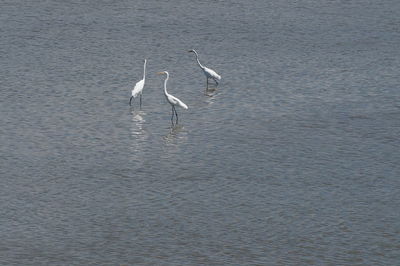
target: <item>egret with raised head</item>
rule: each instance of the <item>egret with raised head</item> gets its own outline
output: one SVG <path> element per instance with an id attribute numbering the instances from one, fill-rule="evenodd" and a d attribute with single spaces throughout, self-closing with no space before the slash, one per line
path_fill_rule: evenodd
<path id="1" fill-rule="evenodd" d="M 166 71 L 162 71 L 164 72 L 159 72 L 156 74 L 162 75 L 166 75 L 166 77 L 164 81 L 164 94 L 167 100 L 170 104 L 172 107 L 172 114 L 171 121 L 173 125 L 173 123 L 174 113 L 176 117 L 176 124 L 178 124 L 178 115 L 176 111 L 175 106 L 179 106 L 183 108 L 184 109 L 188 109 L 188 106 L 179 99 L 176 97 L 172 95 L 167 92 L 167 82 L 169 78 L 169 73 Z"/>
<path id="2" fill-rule="evenodd" d="M 140 98 L 140 109 L 142 105 L 142 94 L 145 82 L 146 63 L 147 61 L 145 58 L 144 60 L 144 64 L 143 69 L 144 67 L 143 74 L 143 79 L 138 82 L 137 82 L 132 91 L 129 104 L 131 105 L 132 99 L 136 98 L 139 94 Z"/>

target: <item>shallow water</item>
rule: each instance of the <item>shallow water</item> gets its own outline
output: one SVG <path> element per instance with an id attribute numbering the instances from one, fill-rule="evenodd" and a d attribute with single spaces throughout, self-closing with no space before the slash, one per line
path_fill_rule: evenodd
<path id="1" fill-rule="evenodd" d="M 209 265 L 313 265 L 394 265 L 400 261 L 400 166 L 400 105 L 399 78 L 400 4 L 395 0 L 372 1 L 175 1 L 30 1 L 13 0 L 0 3 L 0 56 L 1 61 L 0 134 L 0 265 L 118 265 L 122 264 Z M 179 125 L 171 128 L 171 110 L 162 93 L 163 78 L 154 74 L 165 70 L 170 72 L 169 92 L 188 104 L 189 110 L 178 109 Z M 205 78 L 188 49 L 198 50 L 202 64 L 216 70 L 222 77 L 219 87 L 205 95 Z M 142 109 L 129 107 L 130 90 L 142 76 L 142 61 L 145 57 L 149 60 Z"/>

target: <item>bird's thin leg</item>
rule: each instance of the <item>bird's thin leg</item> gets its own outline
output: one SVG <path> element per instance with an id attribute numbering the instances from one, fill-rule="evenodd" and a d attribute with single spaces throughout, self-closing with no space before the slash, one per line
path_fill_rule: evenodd
<path id="1" fill-rule="evenodd" d="M 174 106 L 172 106 L 172 111 L 171 122 L 173 126 L 174 111 Z"/>
<path id="2" fill-rule="evenodd" d="M 176 117 L 176 124 L 178 124 L 178 115 L 176 111 L 175 106 L 174 109 Z"/>
<path id="3" fill-rule="evenodd" d="M 131 104 L 133 97 L 132 95 L 130 98 L 129 104 L 131 105 L 129 106 L 133 105 Z"/>
<path id="4" fill-rule="evenodd" d="M 209 83 L 209 78 L 207 76 L 207 89 L 208 91 Z"/>
<path id="5" fill-rule="evenodd" d="M 218 81 L 214 78 L 213 79 L 215 82 L 217 87 L 219 85 Z"/>
<path id="6" fill-rule="evenodd" d="M 142 106 L 142 94 L 140 94 L 140 110 Z"/>

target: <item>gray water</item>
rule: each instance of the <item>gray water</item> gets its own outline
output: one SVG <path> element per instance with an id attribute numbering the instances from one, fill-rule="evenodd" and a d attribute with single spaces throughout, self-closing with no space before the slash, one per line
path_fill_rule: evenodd
<path id="1" fill-rule="evenodd" d="M 400 2 L 396 0 L 368 1 L 320 0 L 181 1 L 105 1 L 8 0 L 0 2 L 0 152 L 0 265 L 397 265 L 400 260 L 400 87 Z M 188 110 L 178 109 L 179 125 L 171 128 L 171 108 L 163 96 L 163 77 L 155 74 L 165 70 L 170 72 L 169 91 L 190 106 Z M 203 64 L 216 70 L 222 76 L 221 85 L 205 94 L 205 78 L 189 49 L 197 49 Z M 133 108 L 129 106 L 130 89 L 142 77 L 143 58 L 149 59 L 141 111 L 136 100 Z"/>

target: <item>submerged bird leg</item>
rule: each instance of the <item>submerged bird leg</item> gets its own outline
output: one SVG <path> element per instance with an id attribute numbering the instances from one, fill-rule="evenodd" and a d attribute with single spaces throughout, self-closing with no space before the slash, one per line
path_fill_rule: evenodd
<path id="1" fill-rule="evenodd" d="M 142 106 L 142 94 L 140 94 L 140 110 Z"/>
<path id="2" fill-rule="evenodd" d="M 134 97 L 132 96 L 131 95 L 129 103 L 131 107 L 131 104 L 132 106 L 131 102 Z"/>

